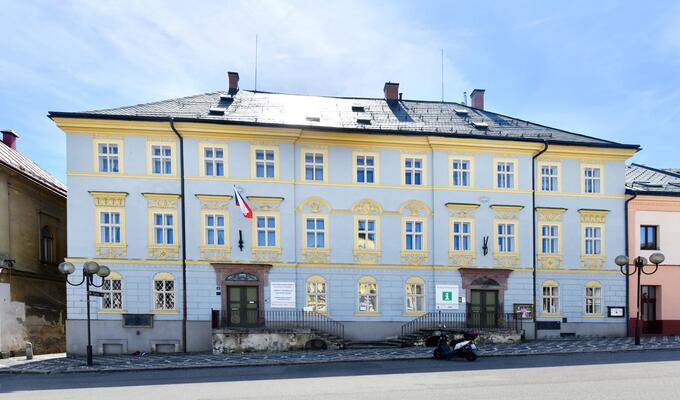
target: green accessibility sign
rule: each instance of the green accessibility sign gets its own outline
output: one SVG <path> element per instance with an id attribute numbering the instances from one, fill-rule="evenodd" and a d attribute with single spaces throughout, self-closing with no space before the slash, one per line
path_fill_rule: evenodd
<path id="1" fill-rule="evenodd" d="M 459 287 L 456 285 L 436 285 L 436 309 L 441 310 L 454 310 L 459 308 Z"/>
<path id="2" fill-rule="evenodd" d="M 453 297 L 452 294 L 454 294 L 450 291 L 443 291 L 442 294 L 442 301 L 452 301 Z"/>

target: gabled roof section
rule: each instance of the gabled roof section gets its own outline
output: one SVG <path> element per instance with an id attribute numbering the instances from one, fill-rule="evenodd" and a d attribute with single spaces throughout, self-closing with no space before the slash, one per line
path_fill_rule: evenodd
<path id="1" fill-rule="evenodd" d="M 381 98 L 353 98 L 298 95 L 240 90 L 233 95 L 226 92 L 217 92 L 125 107 L 81 112 L 50 112 L 49 117 L 95 118 L 150 120 L 166 120 L 171 117 L 178 121 L 191 121 L 236 124 L 339 130 L 346 132 L 459 137 L 544 141 L 557 144 L 564 144 L 638 149 L 637 145 L 623 144 L 553 128 L 457 103 L 409 100 L 389 102 Z"/>
<path id="2" fill-rule="evenodd" d="M 65 185 L 56 178 L 43 169 L 26 156 L 15 150 L 7 146 L 0 141 L 0 166 L 4 166 L 9 169 L 43 187 L 61 196 L 66 197 L 67 193 L 67 189 Z"/>
<path id="3" fill-rule="evenodd" d="M 625 175 L 626 187 L 627 191 L 642 194 L 675 195 L 680 196 L 680 174 L 666 170 L 658 169 L 634 163 L 627 166 Z"/>

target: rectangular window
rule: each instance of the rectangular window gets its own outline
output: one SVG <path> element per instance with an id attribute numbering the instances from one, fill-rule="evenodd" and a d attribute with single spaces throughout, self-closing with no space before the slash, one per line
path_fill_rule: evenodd
<path id="1" fill-rule="evenodd" d="M 499 223 L 497 226 L 497 239 L 498 251 L 502 253 L 514 253 L 516 248 L 515 241 L 516 234 L 515 229 L 515 224 L 511 223 Z"/>
<path id="2" fill-rule="evenodd" d="M 470 160 L 464 159 L 452 159 L 452 182 L 453 186 L 460 186 L 465 187 L 470 186 L 470 182 L 471 166 Z"/>
<path id="3" fill-rule="evenodd" d="M 321 313 L 327 313 L 327 305 L 326 282 L 320 279 L 311 279 L 307 281 L 307 299 L 306 306 L 310 308 L 314 311 Z"/>
<path id="4" fill-rule="evenodd" d="M 543 286 L 543 294 L 542 298 L 543 302 L 543 312 L 553 314 L 559 313 L 559 286 Z"/>
<path id="5" fill-rule="evenodd" d="M 584 231 L 585 241 L 585 255 L 601 255 L 602 253 L 601 249 L 602 237 L 602 228 L 600 227 L 586 226 Z"/>
<path id="6" fill-rule="evenodd" d="M 102 291 L 104 295 L 102 298 L 102 309 L 113 310 L 122 310 L 122 279 L 105 279 L 103 282 Z"/>
<path id="7" fill-rule="evenodd" d="M 257 216 L 257 247 L 276 247 L 276 216 Z"/>
<path id="8" fill-rule="evenodd" d="M 220 147 L 204 147 L 203 150 L 204 167 L 204 171 L 206 176 L 217 176 L 219 177 L 224 176 L 224 157 L 225 153 L 224 148 Z"/>
<path id="9" fill-rule="evenodd" d="M 467 252 L 472 250 L 471 245 L 472 240 L 471 229 L 471 222 L 464 222 L 454 221 L 452 226 L 453 238 L 452 247 L 453 251 L 463 251 Z"/>
<path id="10" fill-rule="evenodd" d="M 358 219 L 357 222 L 357 247 L 360 249 L 377 249 L 376 234 L 376 221 L 371 219 Z"/>
<path id="11" fill-rule="evenodd" d="M 99 172 L 106 173 L 119 173 L 119 149 L 118 144 L 108 143 L 97 143 L 98 161 L 98 168 Z"/>
<path id="12" fill-rule="evenodd" d="M 424 285 L 420 283 L 406 283 L 406 313 L 425 312 L 425 306 Z"/>
<path id="13" fill-rule="evenodd" d="M 601 287 L 585 287 L 585 314 L 602 314 L 602 304 Z"/>
<path id="14" fill-rule="evenodd" d="M 559 190 L 559 185 L 558 176 L 559 174 L 557 165 L 541 165 L 541 191 L 551 192 Z"/>
<path id="15" fill-rule="evenodd" d="M 544 254 L 556 254 L 560 252 L 559 245 L 559 229 L 558 225 L 541 225 L 541 252 Z"/>
<path id="16" fill-rule="evenodd" d="M 154 233 L 154 244 L 163 245 L 170 245 L 174 244 L 174 214 L 157 213 L 153 213 Z"/>
<path id="17" fill-rule="evenodd" d="M 121 243 L 121 220 L 119 212 L 100 212 L 100 243 Z"/>
<path id="18" fill-rule="evenodd" d="M 423 160 L 420 158 L 405 157 L 404 160 L 404 183 L 407 185 L 422 185 L 423 164 Z"/>
<path id="19" fill-rule="evenodd" d="M 255 169 L 257 178 L 275 178 L 275 167 L 276 163 L 274 150 L 256 149 L 255 152 Z"/>
<path id="20" fill-rule="evenodd" d="M 204 218 L 205 218 L 205 244 L 218 246 L 225 245 L 225 216 L 220 214 L 206 214 Z"/>
<path id="21" fill-rule="evenodd" d="M 172 170 L 172 146 L 166 145 L 151 145 L 152 169 L 152 174 L 158 174 L 169 175 L 173 173 Z"/>
<path id="22" fill-rule="evenodd" d="M 423 250 L 423 221 L 405 221 L 405 250 Z"/>
<path id="23" fill-rule="evenodd" d="M 359 183 L 375 183 L 375 157 L 370 155 L 356 155 L 356 181 Z"/>
<path id="24" fill-rule="evenodd" d="M 310 181 L 324 181 L 324 153 L 318 152 L 304 152 L 305 174 L 305 180 Z"/>
<path id="25" fill-rule="evenodd" d="M 515 186 L 514 180 L 515 178 L 515 163 L 508 161 L 499 161 L 496 165 L 496 180 L 497 188 L 502 189 L 513 189 Z"/>
<path id="26" fill-rule="evenodd" d="M 325 218 L 306 218 L 306 248 L 325 248 Z"/>
<path id="27" fill-rule="evenodd" d="M 658 226 L 644 225 L 640 225 L 640 250 L 658 250 Z"/>
<path id="28" fill-rule="evenodd" d="M 584 179 L 584 193 L 601 193 L 601 168 L 597 167 L 586 167 L 583 169 Z"/>
<path id="29" fill-rule="evenodd" d="M 175 310 L 175 284 L 174 280 L 154 280 L 154 288 L 155 310 Z"/>

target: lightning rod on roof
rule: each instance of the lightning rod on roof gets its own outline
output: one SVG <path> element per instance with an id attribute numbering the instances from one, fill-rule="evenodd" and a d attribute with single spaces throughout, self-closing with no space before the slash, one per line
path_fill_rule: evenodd
<path id="1" fill-rule="evenodd" d="M 254 81 L 255 81 L 254 86 L 254 90 L 257 91 L 257 73 L 258 53 L 258 36 L 256 33 L 255 42 L 255 62 Z"/>
<path id="2" fill-rule="evenodd" d="M 442 47 L 441 52 L 441 102 L 444 102 L 444 51 Z"/>

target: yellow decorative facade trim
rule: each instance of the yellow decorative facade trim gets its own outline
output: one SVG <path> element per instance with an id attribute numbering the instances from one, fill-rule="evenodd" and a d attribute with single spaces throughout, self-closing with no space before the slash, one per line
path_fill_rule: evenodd
<path id="1" fill-rule="evenodd" d="M 250 154 L 251 158 L 251 173 L 250 178 L 256 180 L 271 179 L 277 182 L 280 178 L 280 172 L 279 168 L 280 162 L 280 154 L 278 145 L 251 144 L 250 148 L 251 148 Z M 257 163 L 256 156 L 256 152 L 260 150 L 265 151 L 273 151 L 274 159 L 274 177 L 266 177 L 266 166 L 264 169 L 264 177 L 257 177 L 256 170 Z M 262 140 L 261 138 L 257 140 Z"/>
<path id="2" fill-rule="evenodd" d="M 380 184 L 380 156 L 379 152 L 371 151 L 357 150 L 352 151 L 352 183 L 362 185 L 376 185 Z M 357 177 L 357 167 L 358 169 L 357 160 L 357 156 L 369 156 L 373 157 L 374 163 L 373 169 L 374 171 L 374 180 L 372 183 L 364 182 L 358 182 Z M 403 189 L 403 187 L 399 186 L 395 186 L 393 187 Z"/>
<path id="3" fill-rule="evenodd" d="M 124 142 L 123 137 L 119 136 L 101 135 L 93 135 L 92 140 L 93 147 L 92 172 L 95 173 L 107 176 L 118 176 L 124 174 Z M 113 144 L 117 145 L 118 151 L 118 172 L 99 172 L 99 144 Z"/>
<path id="4" fill-rule="evenodd" d="M 429 251 L 425 250 L 424 251 L 412 250 L 401 250 L 401 258 L 402 264 L 409 265 L 424 265 L 428 263 L 429 259 Z"/>
<path id="5" fill-rule="evenodd" d="M 558 160 L 550 160 L 541 158 L 537 161 L 536 174 L 536 189 L 537 193 L 562 193 L 562 184 L 563 180 L 562 167 L 562 162 Z M 542 172 L 543 167 L 557 167 L 557 172 L 556 176 L 557 180 L 557 187 L 553 190 L 544 190 L 543 185 L 543 176 Z"/>
<path id="6" fill-rule="evenodd" d="M 428 184 L 428 177 L 429 173 L 428 166 L 427 154 L 423 152 L 419 153 L 409 152 L 402 152 L 400 160 L 401 164 L 400 166 L 401 180 L 401 184 L 409 187 L 413 187 L 424 186 Z M 418 159 L 421 163 L 421 168 L 416 168 L 413 164 L 411 169 L 415 172 L 415 171 L 419 170 L 421 178 L 420 184 L 414 184 L 413 179 L 416 177 L 412 177 L 412 182 L 411 184 L 406 184 L 406 164 L 405 166 L 406 159 L 412 159 L 414 163 Z"/>
<path id="7" fill-rule="evenodd" d="M 450 188 L 449 189 L 453 188 L 457 189 L 464 188 L 475 188 L 475 158 L 473 154 L 449 154 L 448 158 L 449 184 Z M 453 161 L 467 161 L 469 166 L 468 171 L 468 185 L 455 185 L 453 175 L 454 172 L 453 167 Z"/>
<path id="8" fill-rule="evenodd" d="M 113 258 L 125 257 L 127 254 L 126 229 L 125 206 L 125 201 L 128 194 L 120 192 L 98 192 L 94 191 L 90 193 L 94 200 L 95 206 L 95 213 L 94 217 L 95 225 L 95 254 L 98 257 Z M 119 215 L 120 243 L 108 242 L 104 242 L 102 236 L 102 224 L 101 213 L 116 213 Z"/>
<path id="9" fill-rule="evenodd" d="M 329 164 L 328 149 L 327 147 L 317 146 L 313 147 L 309 146 L 306 146 L 300 149 L 300 180 L 315 184 L 322 183 L 327 183 L 329 180 Z M 324 161 L 321 163 L 323 180 L 306 179 L 306 166 L 307 168 L 306 155 L 307 153 L 318 154 L 322 154 L 323 160 Z M 315 163 L 309 165 L 316 165 L 316 161 Z"/>
<path id="10" fill-rule="evenodd" d="M 199 173 L 199 177 L 215 177 L 220 178 L 229 176 L 228 167 L 229 158 L 228 153 L 228 146 L 227 142 L 215 141 L 208 142 L 202 141 L 198 143 L 198 151 Z M 216 171 L 212 171 L 214 175 L 207 175 L 206 166 L 205 148 L 222 149 L 223 153 L 222 163 L 223 167 L 223 176 L 217 176 Z"/>
<path id="11" fill-rule="evenodd" d="M 509 190 L 519 189 L 519 160 L 516 158 L 494 158 L 492 166 L 493 166 L 493 189 L 499 191 L 505 191 Z M 512 183 L 512 187 L 499 188 L 498 183 L 498 173 L 499 175 L 498 166 L 499 163 L 511 163 L 513 166 L 512 176 L 513 180 Z"/>
<path id="12" fill-rule="evenodd" d="M 152 137 L 147 137 L 146 150 L 146 157 L 147 175 L 177 178 L 178 174 L 177 168 L 178 162 L 177 163 L 176 137 L 172 136 L 156 136 Z M 171 173 L 153 173 L 153 163 L 152 148 L 155 146 L 168 146 L 171 150 Z"/>

